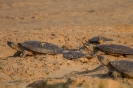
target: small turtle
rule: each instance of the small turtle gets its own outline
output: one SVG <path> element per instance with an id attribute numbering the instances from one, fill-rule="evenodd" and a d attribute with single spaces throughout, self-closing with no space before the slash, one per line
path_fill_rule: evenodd
<path id="1" fill-rule="evenodd" d="M 18 43 L 16 44 L 12 42 L 8 41 L 7 42 L 8 46 L 10 46 L 12 48 L 17 50 L 17 51 L 14 55 L 14 56 L 22 54 L 21 57 L 26 57 L 24 56 L 29 55 L 40 54 L 38 53 L 43 54 L 56 54 L 63 53 L 63 49 L 62 49 L 56 45 L 46 42 L 34 41 L 27 41 L 22 43 Z"/>
<path id="2" fill-rule="evenodd" d="M 87 55 L 81 52 L 77 51 L 67 50 L 69 51 L 64 51 L 63 53 L 63 57 L 67 59 L 74 59 L 78 58 L 87 57 Z"/>
<path id="3" fill-rule="evenodd" d="M 105 66 L 107 67 L 109 71 L 108 74 L 109 75 L 110 75 L 115 79 L 117 79 L 117 77 L 129 77 L 133 78 L 133 61 L 124 60 L 110 61 L 102 56 L 98 55 L 100 56 L 97 56 L 99 61 Z"/>
<path id="4" fill-rule="evenodd" d="M 91 38 L 89 41 L 85 41 L 86 43 L 81 42 L 87 46 L 89 46 L 91 44 L 95 45 L 100 44 L 115 44 L 115 41 L 112 39 L 104 37 L 98 36 Z M 85 49 L 85 47 L 83 46 L 79 48 L 80 51 L 84 51 Z"/>
<path id="5" fill-rule="evenodd" d="M 90 43 L 95 44 L 101 44 L 105 42 L 110 42 L 108 41 L 113 42 L 114 40 L 109 38 L 98 36 L 94 37 L 89 40 Z"/>
<path id="6" fill-rule="evenodd" d="M 107 54 L 117 56 L 121 56 L 121 55 L 125 57 L 129 57 L 132 58 L 133 56 L 133 49 L 127 46 L 114 44 L 106 44 L 94 45 L 90 44 L 89 46 L 84 45 L 87 49 L 88 50 L 93 52 L 95 53 L 91 56 L 94 57 L 97 55 L 103 54 Z"/>

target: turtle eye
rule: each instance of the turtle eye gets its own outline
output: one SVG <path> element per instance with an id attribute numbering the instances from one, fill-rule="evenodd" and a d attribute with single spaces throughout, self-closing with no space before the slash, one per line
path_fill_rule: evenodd
<path id="1" fill-rule="evenodd" d="M 100 60 L 103 62 L 104 61 L 103 57 L 100 57 Z"/>
<path id="2" fill-rule="evenodd" d="M 13 43 L 9 41 L 7 41 L 8 46 L 9 45 L 12 45 Z"/>
<path id="3" fill-rule="evenodd" d="M 98 58 L 101 62 L 102 61 L 105 59 L 101 56 L 98 56 Z"/>

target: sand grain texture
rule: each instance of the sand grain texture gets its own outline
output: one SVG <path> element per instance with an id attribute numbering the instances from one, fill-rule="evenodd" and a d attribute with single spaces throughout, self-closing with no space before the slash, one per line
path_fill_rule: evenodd
<path id="1" fill-rule="evenodd" d="M 86 60 L 86 58 L 82 58 L 74 60 L 68 60 L 64 58 L 61 54 L 55 55 L 46 55 L 29 56 L 24 58 L 16 57 L 11 57 L 16 51 L 12 49 L 5 43 L 8 41 L 12 41 L 16 43 L 25 41 L 30 40 L 36 40 L 45 42 L 49 42 L 57 45 L 60 47 L 64 45 L 68 47 L 69 49 L 74 48 L 72 49 L 82 46 L 82 41 L 86 41 L 91 38 L 95 36 L 102 36 L 113 39 L 119 44 L 124 44 L 133 47 L 133 0 L 111 0 L 113 1 L 105 0 L 45 0 L 0 0 L 0 40 L 1 38 L 0 47 L 0 88 L 25 88 L 26 86 L 30 88 L 44 88 L 44 86 L 47 88 L 108 88 L 132 88 L 133 86 L 132 84 L 133 80 L 131 79 L 118 80 L 114 80 L 111 78 L 105 78 L 101 76 L 107 72 L 107 68 L 103 67 L 100 71 L 91 71 L 100 65 L 99 61 L 95 58 L 90 60 Z M 128 59 L 130 58 L 116 57 L 111 56 L 107 56 L 110 60 L 123 59 Z M 79 72 L 83 74 L 74 73 Z M 89 70 L 87 74 L 86 70 Z"/>

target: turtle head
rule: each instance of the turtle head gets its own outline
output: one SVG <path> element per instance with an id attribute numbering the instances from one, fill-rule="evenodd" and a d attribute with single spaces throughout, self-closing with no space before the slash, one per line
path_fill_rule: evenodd
<path id="1" fill-rule="evenodd" d="M 102 37 L 98 37 L 98 43 L 101 44 L 105 41 L 104 40 Z"/>
<path id="2" fill-rule="evenodd" d="M 94 45 L 90 44 L 88 45 L 84 45 L 85 48 L 90 51 L 94 51 Z"/>
<path id="3" fill-rule="evenodd" d="M 104 65 L 107 66 L 109 64 L 109 60 L 105 58 L 102 56 L 99 55 L 97 56 L 99 61 Z"/>
<path id="4" fill-rule="evenodd" d="M 18 50 L 18 45 L 10 41 L 7 41 L 7 45 L 12 48 Z"/>

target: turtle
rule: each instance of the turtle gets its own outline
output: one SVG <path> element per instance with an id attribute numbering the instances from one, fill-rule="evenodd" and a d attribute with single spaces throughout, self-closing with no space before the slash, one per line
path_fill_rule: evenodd
<path id="1" fill-rule="evenodd" d="M 122 56 L 126 57 L 133 58 L 133 49 L 129 47 L 124 45 L 114 44 L 103 44 L 95 45 L 89 44 L 87 47 L 84 43 L 84 45 L 88 51 L 94 52 L 92 53 L 94 54 L 90 56 L 94 57 L 101 54 L 107 54 L 115 56 Z"/>
<path id="2" fill-rule="evenodd" d="M 18 51 L 14 54 L 14 56 L 19 55 L 22 57 L 25 57 L 27 55 L 42 54 L 62 54 L 63 53 L 63 49 L 59 47 L 58 46 L 51 43 L 46 42 L 34 41 L 26 41 L 22 43 L 18 43 L 16 44 L 10 41 L 7 41 L 7 45 L 12 48 Z"/>
<path id="3" fill-rule="evenodd" d="M 95 45 L 102 44 L 115 44 L 116 43 L 113 39 L 100 36 L 96 36 L 87 41 L 85 41 L 85 43 L 82 41 L 82 44 L 85 44 L 87 46 L 89 46 L 91 44 Z M 79 47 L 78 51 L 79 50 L 80 51 L 84 51 L 86 49 L 84 48 L 86 47 L 83 46 Z"/>
<path id="4" fill-rule="evenodd" d="M 78 58 L 86 57 L 87 58 L 89 56 L 79 51 L 67 50 L 69 51 L 64 51 L 63 53 L 63 57 L 70 60 Z"/>
<path id="5" fill-rule="evenodd" d="M 107 74 L 110 76 L 111 76 L 115 79 L 117 79 L 119 77 L 123 77 L 121 78 L 128 77 L 133 78 L 133 61 L 125 60 L 120 60 L 110 61 L 102 56 L 100 55 L 97 56 L 99 61 L 105 66 L 107 67 L 109 71 L 108 72 Z"/>
<path id="6" fill-rule="evenodd" d="M 101 44 L 105 42 L 113 42 L 114 40 L 113 39 L 100 36 L 96 36 L 92 38 L 89 40 L 89 43 L 96 44 Z"/>

